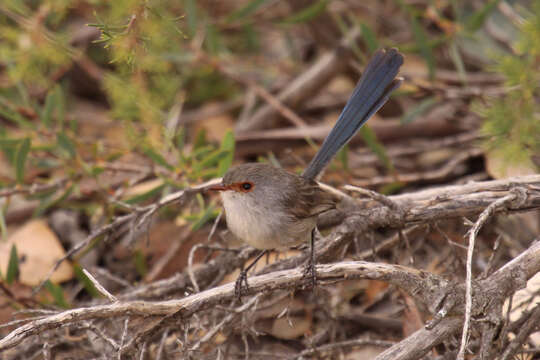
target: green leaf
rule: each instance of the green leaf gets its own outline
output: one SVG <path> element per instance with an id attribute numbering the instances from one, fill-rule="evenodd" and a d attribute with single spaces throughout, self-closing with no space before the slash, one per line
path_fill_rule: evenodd
<path id="1" fill-rule="evenodd" d="M 15 156 L 16 178 L 17 183 L 20 184 L 24 181 L 25 169 L 28 154 L 30 150 L 31 146 L 31 142 L 30 138 L 26 138 L 21 141 L 19 145 Z"/>
<path id="2" fill-rule="evenodd" d="M 185 8 L 187 22 L 188 30 L 189 35 L 192 36 L 196 33 L 198 24 L 198 16 L 197 11 L 196 0 L 185 0 L 184 5 L 184 10 Z"/>
<path id="3" fill-rule="evenodd" d="M 411 14 L 411 19 L 413 35 L 416 42 L 420 50 L 420 53 L 426 62 L 428 67 L 429 77 L 431 79 L 433 79 L 435 74 L 435 61 L 433 53 L 432 48 L 428 41 L 428 36 L 418 20 L 416 16 Z"/>
<path id="4" fill-rule="evenodd" d="M 76 148 L 74 142 L 63 132 L 61 132 L 57 134 L 57 142 L 58 146 L 64 150 L 66 150 L 65 151 L 69 157 L 73 159 L 76 155 Z"/>
<path id="5" fill-rule="evenodd" d="M 464 63 L 458 48 L 458 46 L 455 40 L 452 40 L 449 47 L 450 52 L 450 56 L 455 67 L 456 67 L 459 77 L 463 84 L 467 84 L 467 76 Z"/>
<path id="6" fill-rule="evenodd" d="M 125 202 L 129 204 L 134 204 L 142 202 L 155 197 L 159 195 L 162 192 L 166 185 L 162 184 L 146 192 L 132 197 L 126 200 Z"/>
<path id="7" fill-rule="evenodd" d="M 177 132 L 174 137 L 174 141 L 175 147 L 177 150 L 179 154 L 183 154 L 185 144 L 186 136 L 186 132 L 184 127 L 181 127 Z"/>
<path id="8" fill-rule="evenodd" d="M 204 42 L 206 50 L 211 54 L 219 54 L 225 50 L 224 42 L 221 35 L 220 30 L 218 27 L 212 24 L 207 25 L 205 41 Z"/>
<path id="9" fill-rule="evenodd" d="M 218 163 L 221 159 L 225 158 L 228 154 L 226 150 L 218 149 L 212 152 L 206 156 L 202 159 L 201 159 L 199 164 L 200 170 L 202 170 L 218 165 Z"/>
<path id="10" fill-rule="evenodd" d="M 53 190 L 51 194 L 50 192 L 46 197 L 42 199 L 38 207 L 33 211 L 33 217 L 38 217 L 44 214 L 46 210 L 62 202 L 70 196 L 74 188 L 74 185 L 72 185 L 64 191 L 59 197 L 55 198 L 54 195 L 57 192 Z"/>
<path id="11" fill-rule="evenodd" d="M 134 253 L 134 257 L 135 267 L 138 274 L 142 277 L 143 277 L 147 274 L 148 270 L 148 268 L 147 261 L 145 256 L 140 250 L 136 250 Z"/>
<path id="12" fill-rule="evenodd" d="M 378 192 L 383 194 L 388 195 L 395 193 L 404 187 L 405 185 L 404 183 L 397 181 L 395 181 L 382 186 L 376 190 L 378 191 Z"/>
<path id="13" fill-rule="evenodd" d="M 28 128 L 31 127 L 31 123 L 24 118 L 23 116 L 18 113 L 2 106 L 0 106 L 0 115 L 7 120 L 8 120 L 19 126 L 24 128 Z"/>
<path id="14" fill-rule="evenodd" d="M 394 167 L 389 157 L 383 144 L 379 142 L 375 134 L 372 129 L 368 126 L 364 126 L 360 129 L 360 133 L 363 139 L 366 144 L 375 154 L 384 165 L 390 172 L 394 172 Z"/>
<path id="15" fill-rule="evenodd" d="M 260 6 L 264 4 L 267 0 L 252 0 L 243 7 L 235 11 L 228 16 L 225 21 L 229 23 L 232 22 L 243 19 L 254 13 Z"/>
<path id="16" fill-rule="evenodd" d="M 365 23 L 361 23 L 360 28 L 361 26 L 361 33 L 364 40 L 370 53 L 374 53 L 380 46 L 377 40 L 376 35 Z"/>
<path id="17" fill-rule="evenodd" d="M 190 230 L 195 231 L 203 227 L 209 220 L 214 219 L 217 215 L 217 211 L 216 213 L 215 208 L 213 205 L 209 205 L 197 218 L 196 220 L 192 225 Z"/>
<path id="18" fill-rule="evenodd" d="M 11 164 L 15 164 L 15 160 L 17 152 L 18 146 L 19 146 L 21 141 L 18 139 L 10 139 L 2 138 L 4 139 L 0 139 L 0 148 L 4 153 Z"/>
<path id="19" fill-rule="evenodd" d="M 480 29 L 483 25 L 487 18 L 490 14 L 496 7 L 501 0 L 491 0 L 486 3 L 482 8 L 467 18 L 465 26 L 465 29 L 470 32 L 474 32 Z"/>
<path id="20" fill-rule="evenodd" d="M 320 0 L 315 3 L 290 16 L 284 19 L 279 23 L 288 24 L 303 23 L 315 18 L 321 14 L 326 10 L 326 7 L 330 0 Z"/>
<path id="21" fill-rule="evenodd" d="M 418 104 L 411 108 L 407 110 L 401 119 L 401 124 L 407 124 L 412 122 L 419 116 L 423 114 L 435 105 L 438 101 L 437 97 L 433 96 L 425 99 Z"/>
<path id="22" fill-rule="evenodd" d="M 232 164 L 234 156 L 235 144 L 234 134 L 230 129 L 225 135 L 222 141 L 220 149 L 226 152 L 226 156 L 222 158 L 219 162 L 218 169 L 218 175 L 219 177 L 223 176 Z"/>
<path id="23" fill-rule="evenodd" d="M 347 143 L 343 148 L 339 150 L 336 157 L 341 163 L 343 167 L 344 170 L 347 171 L 349 170 L 348 161 L 348 155 L 349 147 Z"/>
<path id="24" fill-rule="evenodd" d="M 13 244 L 11 248 L 9 260 L 6 275 L 6 280 L 7 284 L 11 284 L 18 278 L 19 274 L 19 261 L 15 244 Z"/>
<path id="25" fill-rule="evenodd" d="M 163 156 L 155 151 L 151 148 L 150 147 L 146 147 L 143 151 L 147 156 L 151 158 L 153 162 L 162 166 L 166 168 L 171 171 L 175 168 L 167 162 Z"/>
<path id="26" fill-rule="evenodd" d="M 56 102 L 56 91 L 49 91 L 45 100 L 45 103 L 43 109 L 41 113 L 41 119 L 42 123 L 46 128 L 50 127 L 52 115 L 54 110 L 57 106 Z"/>
<path id="27" fill-rule="evenodd" d="M 100 292 L 97 290 L 94 284 L 87 276 L 83 271 L 82 267 L 75 263 L 73 267 L 75 275 L 79 281 L 84 287 L 85 289 L 92 297 L 97 298 L 101 296 Z"/>
<path id="28" fill-rule="evenodd" d="M 0 228 L 1 238 L 2 240 L 6 240 L 7 236 L 7 227 L 4 214 L 4 207 L 2 206 L 0 206 Z"/>
<path id="29" fill-rule="evenodd" d="M 63 289 L 58 285 L 54 284 L 49 280 L 47 280 L 44 285 L 44 286 L 49 292 L 53 297 L 55 304 L 60 307 L 66 309 L 70 308 L 70 306 L 66 300 L 64 296 Z"/>

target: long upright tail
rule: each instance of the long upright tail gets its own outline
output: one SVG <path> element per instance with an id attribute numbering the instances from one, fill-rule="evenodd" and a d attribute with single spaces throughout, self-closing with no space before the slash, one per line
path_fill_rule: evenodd
<path id="1" fill-rule="evenodd" d="M 378 50 L 368 64 L 351 96 L 342 111 L 335 125 L 323 143 L 321 147 L 301 176 L 310 179 L 315 179 L 335 155 L 356 133 L 364 123 L 386 103 L 392 91 L 399 87 L 402 80 L 395 78 L 403 61 L 403 56 L 395 49 L 386 50 Z"/>

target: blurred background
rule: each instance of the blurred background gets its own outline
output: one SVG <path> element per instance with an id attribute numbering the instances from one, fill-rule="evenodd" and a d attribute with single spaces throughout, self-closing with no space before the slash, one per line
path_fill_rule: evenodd
<path id="1" fill-rule="evenodd" d="M 189 252 L 195 244 L 227 243 L 220 234 L 225 227 L 218 198 L 199 195 L 192 202 L 162 208 L 144 228 L 133 230 L 126 224 L 93 239 L 50 274 L 53 264 L 101 226 L 171 193 L 222 176 L 231 165 L 251 161 L 266 161 L 298 173 L 305 167 L 339 115 L 371 54 L 378 48 L 396 47 L 404 54 L 403 85 L 332 163 L 321 180 L 336 187 L 351 183 L 390 195 L 442 184 L 455 184 L 536 173 L 540 164 L 540 1 L 389 0 L 385 1 L 321 0 L 144 1 L 140 0 L 3 0 L 0 5 L 0 268 L 3 288 L 0 322 L 9 322 L 15 309 L 73 307 L 100 297 L 82 269 L 90 269 L 111 292 L 118 292 L 185 272 Z M 538 230 L 538 216 L 509 221 L 498 228 L 528 238 Z M 366 303 L 373 302 L 383 290 L 377 284 L 358 289 Z M 453 241 L 463 243 L 463 229 L 458 221 L 444 230 Z M 301 317 L 305 322 L 283 337 L 294 340 L 312 326 L 314 319 Z M 446 255 L 429 248 L 419 266 L 429 267 Z M 202 248 L 194 254 L 195 263 L 217 254 Z M 445 242 L 437 230 L 423 235 Z M 278 338 L 291 327 L 282 330 L 264 329 Z M 486 238 L 486 250 L 493 242 L 493 233 Z M 38 294 L 31 290 L 46 279 Z"/>

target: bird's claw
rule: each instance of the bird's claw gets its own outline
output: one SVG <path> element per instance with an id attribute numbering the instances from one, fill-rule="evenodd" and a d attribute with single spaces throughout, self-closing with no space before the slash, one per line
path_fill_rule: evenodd
<path id="1" fill-rule="evenodd" d="M 315 265 L 311 259 L 309 259 L 304 269 L 303 277 L 311 280 L 310 283 L 312 289 L 316 288 L 317 279 L 317 275 Z"/>
<path id="2" fill-rule="evenodd" d="M 238 300 L 241 300 L 241 297 L 246 294 L 249 288 L 249 286 L 247 280 L 247 272 L 243 269 L 236 280 L 235 285 L 235 295 Z"/>

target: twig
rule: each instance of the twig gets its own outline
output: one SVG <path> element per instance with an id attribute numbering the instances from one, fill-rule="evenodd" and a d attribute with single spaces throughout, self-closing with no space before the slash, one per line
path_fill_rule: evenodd
<path id="1" fill-rule="evenodd" d="M 475 243 L 477 234 L 481 228 L 489 218 L 491 216 L 498 210 L 509 205 L 512 202 L 518 198 L 519 194 L 514 191 L 502 198 L 497 200 L 487 207 L 481 214 L 471 230 L 469 232 L 469 242 L 467 255 L 466 272 L 466 291 L 465 320 L 464 322 L 461 343 L 457 358 L 459 360 L 463 360 L 468 341 L 468 333 L 471 319 L 472 305 L 472 263 Z"/>
<path id="2" fill-rule="evenodd" d="M 320 346 L 315 348 L 303 350 L 298 356 L 290 357 L 296 359 L 299 357 L 310 356 L 321 358 L 321 354 L 329 352 L 333 352 L 347 348 L 352 348 L 354 347 L 368 345 L 380 347 L 389 347 L 396 344 L 395 342 L 389 341 L 364 338 L 359 339 L 337 342 Z"/>
<path id="3" fill-rule="evenodd" d="M 232 321 L 240 314 L 245 311 L 256 305 L 262 295 L 259 294 L 249 299 L 250 300 L 241 306 L 233 310 L 233 311 L 220 321 L 220 323 L 215 326 L 209 331 L 194 345 L 189 349 L 190 352 L 197 351 L 201 346 L 203 344 L 211 340 L 219 330 L 223 328 L 223 326 Z"/>
<path id="4" fill-rule="evenodd" d="M 501 357 L 501 360 L 505 360 L 512 359 L 514 354 L 518 351 L 518 349 L 524 342 L 527 337 L 537 328 L 540 321 L 540 305 L 536 305 L 536 306 L 525 323 L 520 329 L 516 336 L 508 346 Z"/>
<path id="5" fill-rule="evenodd" d="M 67 178 L 63 178 L 48 184 L 33 184 L 29 186 L 25 187 L 18 186 L 10 189 L 5 189 L 0 191 L 0 197 L 6 197 L 18 194 L 27 194 L 32 195 L 53 190 L 64 187 L 71 179 Z"/>
<path id="6" fill-rule="evenodd" d="M 217 180 L 214 180 L 186 189 L 171 194 L 161 199 L 156 203 L 138 209 L 132 213 L 119 217 L 111 223 L 104 226 L 94 231 L 90 234 L 82 241 L 72 248 L 62 257 L 56 262 L 47 275 L 37 287 L 33 291 L 33 295 L 37 294 L 52 275 L 57 270 L 61 263 L 83 249 L 93 240 L 98 237 L 109 233 L 120 226 L 136 220 L 140 217 L 138 224 L 141 224 L 158 210 L 162 207 L 172 203 L 181 201 L 190 195 L 202 191 L 211 184 L 217 182 Z"/>
<path id="7" fill-rule="evenodd" d="M 397 211 L 401 211 L 401 207 L 395 202 L 388 197 L 384 195 L 371 190 L 351 185 L 344 185 L 343 189 L 356 192 L 368 197 L 388 207 L 393 210 Z"/>
<path id="8" fill-rule="evenodd" d="M 155 359 L 158 360 L 160 360 L 163 353 L 163 350 L 169 331 L 168 327 L 163 333 L 161 338 L 160 342 Z"/>
<path id="9" fill-rule="evenodd" d="M 35 320 L 16 329 L 0 340 L 0 350 L 4 350 L 18 344 L 26 338 L 46 330 L 55 328 L 79 321 L 127 316 L 165 316 L 178 313 L 182 316 L 188 316 L 223 302 L 231 301 L 234 297 L 234 283 L 229 283 L 224 285 L 206 290 L 182 299 L 154 302 L 143 301 L 121 302 L 67 310 L 63 312 Z M 318 280 L 323 284 L 328 281 L 332 283 L 337 280 L 365 278 L 375 280 L 383 280 L 401 287 L 406 291 L 414 289 L 419 291 L 412 296 L 421 297 L 425 302 L 432 297 L 432 292 L 437 290 L 429 287 L 431 283 L 446 284 L 446 281 L 435 275 L 427 274 L 415 269 L 392 265 L 363 262 L 342 262 L 334 264 L 317 265 Z M 306 284 L 303 266 L 292 269 L 258 276 L 250 277 L 249 294 L 257 294 L 272 291 L 283 288 L 297 288 Z"/>
<path id="10" fill-rule="evenodd" d="M 82 271 L 92 283 L 98 292 L 104 296 L 112 302 L 117 302 L 118 300 L 117 298 L 108 291 L 94 278 L 92 274 L 85 269 L 83 267 Z"/>

